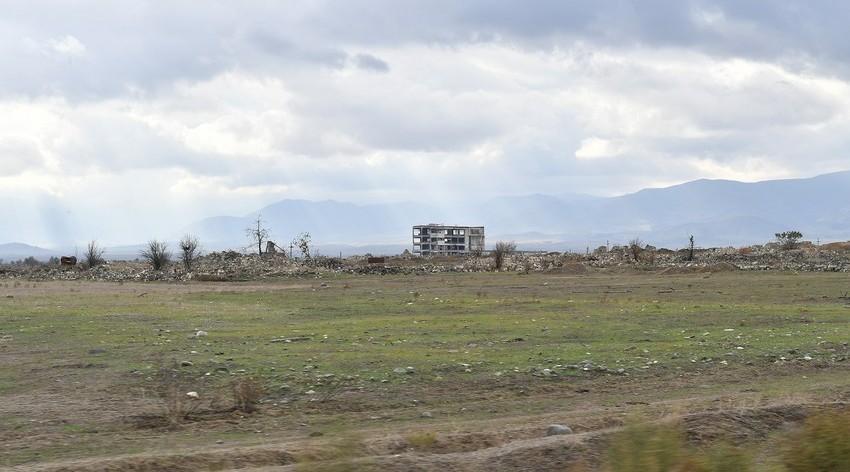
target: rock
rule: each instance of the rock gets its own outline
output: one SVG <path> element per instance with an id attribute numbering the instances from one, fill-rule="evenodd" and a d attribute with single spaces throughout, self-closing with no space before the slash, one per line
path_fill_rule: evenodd
<path id="1" fill-rule="evenodd" d="M 401 375 L 402 374 L 411 374 L 415 373 L 413 367 L 407 366 L 409 367 L 400 367 L 393 369 L 393 373 Z"/>
<path id="2" fill-rule="evenodd" d="M 199 399 L 199 394 L 195 391 L 191 391 L 186 393 L 187 396 L 194 399 Z"/>
<path id="3" fill-rule="evenodd" d="M 207 332 L 202 330 L 198 330 L 195 334 L 195 338 L 208 336 L 208 334 Z"/>
<path id="4" fill-rule="evenodd" d="M 433 414 L 431 412 L 427 411 L 425 412 L 423 412 L 420 416 L 423 418 L 433 418 Z"/>
<path id="5" fill-rule="evenodd" d="M 188 367 L 188 366 L 192 366 L 194 364 L 190 361 L 184 361 L 186 360 L 182 361 L 181 362 L 181 366 Z"/>
<path id="6" fill-rule="evenodd" d="M 566 435 L 573 434 L 572 430 L 569 426 L 556 424 L 548 425 L 547 432 L 547 436 L 562 435 Z"/>

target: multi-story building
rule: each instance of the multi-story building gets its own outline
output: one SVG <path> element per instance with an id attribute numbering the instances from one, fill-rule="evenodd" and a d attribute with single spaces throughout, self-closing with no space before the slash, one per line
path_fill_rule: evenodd
<path id="1" fill-rule="evenodd" d="M 413 248 L 413 253 L 421 256 L 444 255 L 481 254 L 485 246 L 484 226 L 461 226 L 430 224 L 413 226 L 412 232 Z"/>

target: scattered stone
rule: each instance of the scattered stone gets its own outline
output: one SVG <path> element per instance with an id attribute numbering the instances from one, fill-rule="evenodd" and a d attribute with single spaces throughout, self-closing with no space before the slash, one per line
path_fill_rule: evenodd
<path id="1" fill-rule="evenodd" d="M 195 391 L 191 391 L 186 393 L 187 396 L 194 399 L 199 399 L 199 394 Z"/>
<path id="2" fill-rule="evenodd" d="M 427 411 L 426 411 L 419 415 L 423 418 L 433 418 L 433 414 L 431 412 Z"/>
<path id="3" fill-rule="evenodd" d="M 572 430 L 569 426 L 557 424 L 553 424 L 548 426 L 547 431 L 547 436 L 562 435 L 566 435 L 573 434 Z"/>
<path id="4" fill-rule="evenodd" d="M 185 361 L 181 361 L 181 366 L 188 367 L 193 365 L 194 364 L 190 361 L 184 360 Z"/>
<path id="5" fill-rule="evenodd" d="M 297 277 L 308 275 L 321 277 L 322 273 L 341 274 L 411 275 L 444 272 L 480 272 L 492 270 L 490 257 L 470 258 L 458 263 L 440 264 L 424 261 L 420 264 L 410 265 L 411 256 L 407 255 L 386 257 L 383 264 L 367 264 L 362 255 L 343 259 L 329 258 L 318 266 L 308 266 L 283 254 L 244 254 L 234 251 L 210 252 L 200 258 L 193 273 L 188 273 L 176 267 L 172 270 L 152 271 L 147 264 L 127 262 L 109 262 L 90 270 L 63 270 L 58 266 L 50 265 L 28 266 L 24 265 L 4 266 L 0 273 L 0 278 L 19 278 L 31 280 L 96 280 L 113 282 L 128 281 L 164 281 L 197 280 L 210 282 L 275 277 Z M 747 248 L 746 252 L 734 247 L 700 249 L 695 255 L 696 261 L 684 261 L 681 251 L 658 250 L 653 259 L 653 266 L 669 273 L 707 273 L 740 270 L 782 270 L 832 272 L 850 272 L 850 251 L 827 245 L 805 247 L 791 251 L 780 250 L 772 243 Z M 555 252 L 507 258 L 503 270 L 547 270 L 556 269 L 579 273 L 591 268 L 622 267 L 631 258 L 627 248 L 602 246 L 591 253 L 570 255 L 576 262 L 565 262 L 564 254 Z M 844 308 L 850 308 L 845 297 L 840 297 Z M 673 288 L 663 287 L 659 293 L 669 293 Z M 322 288 L 333 285 L 322 281 Z M 139 296 L 148 296 L 147 291 Z"/>
<path id="6" fill-rule="evenodd" d="M 93 348 L 88 351 L 89 354 L 101 354 L 106 352 L 106 349 L 102 348 Z"/>

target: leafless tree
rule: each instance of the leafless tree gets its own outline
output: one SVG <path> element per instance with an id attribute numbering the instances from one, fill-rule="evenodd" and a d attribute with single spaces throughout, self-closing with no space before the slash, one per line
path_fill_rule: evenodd
<path id="1" fill-rule="evenodd" d="M 689 240 L 687 261 L 693 261 L 694 256 L 695 244 L 694 236 L 690 234 Z"/>
<path id="2" fill-rule="evenodd" d="M 494 260 L 494 266 L 496 270 L 500 270 L 502 267 L 505 259 L 507 255 L 513 254 L 516 250 L 516 243 L 512 241 L 507 242 L 501 241 L 497 242 L 492 253 Z"/>
<path id="3" fill-rule="evenodd" d="M 200 257 L 199 246 L 199 241 L 197 237 L 186 233 L 181 239 L 179 243 L 181 251 L 180 259 L 184 266 L 186 272 L 191 272 L 192 268 L 198 257 Z"/>
<path id="4" fill-rule="evenodd" d="M 264 225 L 265 223 L 258 214 L 256 219 L 251 226 L 245 228 L 246 235 L 251 243 L 251 245 L 256 245 L 258 249 L 258 254 L 262 255 L 264 242 L 269 238 L 270 234 L 269 230 Z"/>
<path id="5" fill-rule="evenodd" d="M 309 260 L 311 258 L 310 247 L 311 237 L 310 233 L 306 232 L 302 232 L 297 236 L 293 239 L 292 244 L 300 249 L 304 258 Z"/>
<path id="6" fill-rule="evenodd" d="M 158 241 L 153 239 L 148 242 L 148 247 L 140 252 L 141 257 L 149 263 L 155 271 L 161 270 L 169 264 L 171 260 L 172 254 L 167 247 L 167 243 Z"/>
<path id="7" fill-rule="evenodd" d="M 85 263 L 89 268 L 93 268 L 106 262 L 103 257 L 104 250 L 99 244 L 96 239 L 93 239 L 88 243 L 86 252 L 84 255 Z"/>
<path id="8" fill-rule="evenodd" d="M 640 261 L 640 257 L 644 249 L 642 241 L 638 238 L 634 238 L 629 241 L 628 249 L 636 263 Z"/>

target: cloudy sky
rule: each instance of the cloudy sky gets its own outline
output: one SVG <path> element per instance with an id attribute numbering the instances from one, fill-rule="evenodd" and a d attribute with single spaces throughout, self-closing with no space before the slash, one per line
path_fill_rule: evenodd
<path id="1" fill-rule="evenodd" d="M 0 19 L 0 243 L 18 241 L 47 246 L 98 239 L 108 245 L 169 237 L 191 222 L 215 215 L 244 215 L 282 199 L 336 200 L 364 204 L 411 200 L 450 201 L 504 195 L 580 193 L 614 195 L 704 178 L 749 181 L 803 177 L 850 169 L 850 2 L 843 0 L 637 0 L 583 1 L 425 0 L 301 1 L 60 1 L 16 0 L 4 2 Z"/>

